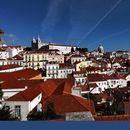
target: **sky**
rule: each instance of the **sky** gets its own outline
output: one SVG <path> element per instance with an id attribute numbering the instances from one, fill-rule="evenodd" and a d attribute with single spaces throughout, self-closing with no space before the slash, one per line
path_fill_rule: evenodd
<path id="1" fill-rule="evenodd" d="M 31 40 L 33 36 L 35 37 L 40 36 L 43 42 L 53 42 L 67 44 L 73 44 L 88 48 L 89 50 L 93 50 L 97 48 L 101 44 L 103 45 L 106 51 L 117 50 L 126 50 L 130 51 L 130 0 L 0 0 L 0 26 L 5 32 L 4 39 L 5 43 L 14 45 L 18 44 L 30 46 L 31 44 Z"/>

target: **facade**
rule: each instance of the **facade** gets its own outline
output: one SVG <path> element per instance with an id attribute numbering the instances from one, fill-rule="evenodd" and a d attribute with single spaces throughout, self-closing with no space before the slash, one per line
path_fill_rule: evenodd
<path id="1" fill-rule="evenodd" d="M 71 74 L 75 71 L 75 67 L 72 65 L 68 63 L 62 63 L 64 64 L 59 64 L 58 74 L 58 78 L 67 78 L 69 74 Z"/>
<path id="2" fill-rule="evenodd" d="M 71 64 L 74 64 L 75 62 L 86 61 L 86 57 L 81 55 L 72 55 L 71 59 L 70 57 Z"/>
<path id="3" fill-rule="evenodd" d="M 3 105 L 6 105 L 6 107 L 10 107 L 12 111 L 12 114 L 19 119 L 23 121 L 26 121 L 27 120 L 27 116 L 29 113 L 31 111 L 39 104 L 42 98 L 42 94 L 40 93 L 36 95 L 33 99 L 29 98 L 31 99 L 26 99 L 26 95 L 25 97 L 17 98 L 19 94 L 20 95 L 22 93 L 24 93 L 24 91 L 21 92 L 13 96 L 2 102 Z"/>
<path id="4" fill-rule="evenodd" d="M 64 63 L 64 55 L 62 55 L 46 52 L 33 52 L 29 53 L 26 53 L 24 56 L 24 66 L 26 67 L 30 67 L 36 69 L 40 68 L 45 69 L 45 64 L 49 62 L 51 62 Z"/>
<path id="5" fill-rule="evenodd" d="M 59 54 L 67 54 L 71 52 L 72 47 L 73 47 L 75 51 L 77 46 L 66 45 L 62 45 L 54 43 L 49 43 L 48 45 L 50 50 L 51 48 L 52 50 L 55 49 L 53 50 L 58 49 L 59 50 Z"/>
<path id="6" fill-rule="evenodd" d="M 75 78 L 76 82 L 76 84 L 83 85 L 86 83 L 86 75 L 87 77 L 86 72 L 82 71 L 76 71 L 74 72 L 73 73 L 73 77 Z"/>
<path id="7" fill-rule="evenodd" d="M 5 59 L 9 58 L 9 53 L 4 50 L 0 50 L 0 59 Z"/>
<path id="8" fill-rule="evenodd" d="M 80 71 L 85 68 L 91 65 L 92 63 L 92 61 L 83 61 L 75 63 L 76 71 Z"/>
<path id="9" fill-rule="evenodd" d="M 58 78 L 58 76 L 59 64 L 55 63 L 47 63 L 46 66 L 46 78 Z"/>

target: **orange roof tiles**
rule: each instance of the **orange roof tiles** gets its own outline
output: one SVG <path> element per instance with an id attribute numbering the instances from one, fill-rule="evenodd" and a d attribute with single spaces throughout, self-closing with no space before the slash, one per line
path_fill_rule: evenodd
<path id="1" fill-rule="evenodd" d="M 21 66 L 14 64 L 10 64 L 12 65 L 4 65 L 0 66 L 0 70 L 12 69 L 13 68 L 21 67 Z"/>
<path id="2" fill-rule="evenodd" d="M 44 82 L 43 80 L 8 80 L 10 81 L 5 81 L 5 82 L 1 84 L 1 89 L 18 89 L 28 87 L 34 87 Z"/>
<path id="3" fill-rule="evenodd" d="M 67 95 L 63 95 L 53 96 L 51 97 L 47 100 L 48 104 L 51 103 L 53 103 L 55 111 L 57 112 L 55 113 L 61 113 L 63 114 L 69 112 L 79 112 L 92 111 L 90 112 L 95 113 L 95 110 L 93 102 L 91 102 L 91 101 L 81 97 L 76 96 L 69 94 L 65 94 Z"/>
<path id="4" fill-rule="evenodd" d="M 95 73 L 93 74 L 89 74 L 87 75 L 89 82 L 101 81 L 105 81 L 108 80 L 108 76 L 104 74 L 99 74 Z"/>
<path id="5" fill-rule="evenodd" d="M 31 101 L 38 96 L 41 92 L 40 87 L 35 87 L 33 88 L 29 88 L 21 92 L 20 92 L 17 94 L 7 99 L 6 101 Z"/>
<path id="6" fill-rule="evenodd" d="M 58 95 L 67 93 L 71 93 L 71 89 L 73 86 L 74 82 L 74 78 L 69 78 L 67 79 L 50 79 L 45 82 L 41 85 L 41 88 L 44 93 L 49 96 L 54 95 Z"/>
<path id="7" fill-rule="evenodd" d="M 13 72 L 4 72 L 0 73 L 0 81 L 12 80 L 23 79 L 30 79 L 34 77 L 39 75 L 41 73 L 39 71 L 32 69 L 25 69 L 21 70 Z"/>
<path id="8" fill-rule="evenodd" d="M 122 121 L 125 120 L 130 120 L 130 115 L 113 115 L 109 116 L 94 116 L 95 120 L 102 121 L 113 121 L 111 120 L 115 121 L 122 120 Z"/>
<path id="9" fill-rule="evenodd" d="M 73 74 L 85 74 L 87 72 L 83 71 L 74 71 Z"/>
<path id="10" fill-rule="evenodd" d="M 80 91 L 89 91 L 89 86 L 87 85 L 81 85 L 77 86 L 82 90 Z"/>

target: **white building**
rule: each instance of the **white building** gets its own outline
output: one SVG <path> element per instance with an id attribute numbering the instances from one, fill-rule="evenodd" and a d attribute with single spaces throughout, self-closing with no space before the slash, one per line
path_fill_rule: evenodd
<path id="1" fill-rule="evenodd" d="M 75 71 L 75 67 L 71 64 L 65 63 L 61 63 L 63 64 L 59 64 L 58 74 L 58 78 L 67 78 L 68 76 L 68 74 L 73 74 L 71 73 Z"/>
<path id="2" fill-rule="evenodd" d="M 71 63 L 72 64 L 76 62 L 82 61 L 86 61 L 86 56 L 80 55 L 72 55 L 70 59 Z"/>
<path id="3" fill-rule="evenodd" d="M 45 70 L 45 65 L 47 62 L 51 62 L 64 63 L 64 55 L 61 55 L 54 53 L 46 51 L 47 52 L 39 52 L 35 51 L 35 52 L 26 53 L 24 56 L 24 66 L 27 67 L 31 67 L 35 69 L 42 68 L 42 69 L 44 68 Z"/>
<path id="4" fill-rule="evenodd" d="M 18 117 L 19 119 L 23 121 L 27 120 L 27 116 L 29 113 L 30 112 L 36 107 L 37 107 L 40 102 L 42 98 L 42 93 L 40 92 L 38 87 L 36 88 L 27 89 L 13 96 L 2 102 L 2 105 L 6 105 L 6 107 L 9 107 L 12 111 L 12 115 L 13 113 L 14 117 Z"/>
<path id="5" fill-rule="evenodd" d="M 75 51 L 77 46 L 67 45 L 59 44 L 53 43 L 49 43 L 48 46 L 48 48 L 53 50 L 54 48 L 54 50 L 57 49 L 59 50 L 59 54 L 67 54 L 71 52 L 72 47 L 73 47 Z"/>
<path id="6" fill-rule="evenodd" d="M 86 75 L 87 77 L 86 72 L 82 71 L 75 71 L 74 73 L 73 71 L 73 76 L 75 79 L 77 84 L 84 85 L 86 82 Z"/>
<path id="7" fill-rule="evenodd" d="M 5 50 L 5 51 L 9 53 L 9 57 L 11 58 L 23 51 L 23 47 L 21 46 L 7 46 Z"/>
<path id="8" fill-rule="evenodd" d="M 9 58 L 9 53 L 4 50 L 0 50 L 0 59 L 5 59 Z"/>
<path id="9" fill-rule="evenodd" d="M 55 63 L 47 63 L 46 66 L 46 77 L 49 78 L 58 78 L 58 76 L 59 64 Z"/>
<path id="10" fill-rule="evenodd" d="M 115 74 L 110 75 L 104 74 L 88 74 L 87 76 L 89 84 L 90 83 L 96 83 L 98 87 L 94 88 L 95 89 L 91 88 L 93 94 L 94 93 L 100 93 L 104 91 L 106 90 L 104 89 L 112 88 L 121 87 L 119 88 L 124 87 L 128 86 L 127 85 L 127 81 L 123 78 L 119 76 L 118 76 Z"/>

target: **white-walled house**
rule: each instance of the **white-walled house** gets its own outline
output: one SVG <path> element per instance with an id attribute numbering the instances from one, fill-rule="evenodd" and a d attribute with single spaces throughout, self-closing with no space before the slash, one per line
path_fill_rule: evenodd
<path id="1" fill-rule="evenodd" d="M 73 47 L 75 51 L 77 46 L 67 45 L 60 44 L 54 43 L 48 43 L 47 47 L 48 49 L 52 49 L 53 50 L 58 49 L 60 51 L 57 53 L 62 54 L 67 54 L 71 52 L 72 47 Z"/>
<path id="2" fill-rule="evenodd" d="M 46 78 L 58 78 L 58 76 L 59 64 L 55 63 L 47 63 L 46 66 Z"/>
<path id="3" fill-rule="evenodd" d="M 14 117 L 18 117 L 19 119 L 23 121 L 27 120 L 27 116 L 29 113 L 30 112 L 36 107 L 37 107 L 39 103 L 40 103 L 42 98 L 42 94 L 39 89 L 40 88 L 28 88 L 30 89 L 26 89 L 26 90 L 19 93 L 13 96 L 2 102 L 2 105 L 5 105 L 6 107 L 10 107 L 11 111 L 12 109 L 12 115 L 13 113 Z"/>
<path id="4" fill-rule="evenodd" d="M 104 89 L 112 88 L 121 87 L 119 88 L 124 87 L 128 86 L 127 85 L 127 81 L 122 77 L 116 74 L 109 75 L 105 74 L 88 74 L 87 76 L 89 84 L 90 83 L 96 83 L 98 87 L 94 88 L 92 91 L 92 93 L 101 93 L 101 92 L 106 90 Z"/>
<path id="5" fill-rule="evenodd" d="M 71 73 L 75 71 L 75 67 L 71 64 L 67 63 L 62 63 L 60 64 L 59 65 L 58 74 L 58 78 L 67 78 L 68 76 L 68 74 L 73 74 Z"/>
<path id="6" fill-rule="evenodd" d="M 95 73 L 96 74 L 89 74 L 87 75 L 88 83 L 96 83 L 97 85 L 97 87 L 93 88 L 95 89 L 91 88 L 91 92 L 94 93 L 99 93 L 103 91 L 109 87 L 107 81 L 108 77 L 107 76 L 103 74 L 99 74 Z"/>
<path id="7" fill-rule="evenodd" d="M 4 50 L 9 53 L 9 56 L 10 58 L 13 57 L 23 51 L 23 47 L 21 46 L 9 46 L 5 47 L 8 48 Z"/>
<path id="8" fill-rule="evenodd" d="M 86 75 L 87 77 L 86 72 L 82 71 L 75 71 L 74 73 L 73 71 L 73 76 L 75 79 L 77 84 L 84 85 L 86 82 Z"/>
<path id="9" fill-rule="evenodd" d="M 9 53 L 4 50 L 0 50 L 0 59 L 5 59 L 9 58 Z"/>
<path id="10" fill-rule="evenodd" d="M 58 53 L 54 53 L 51 51 L 47 51 L 43 52 L 39 51 L 41 52 L 38 51 L 34 51 L 36 52 L 30 52 L 25 54 L 24 57 L 24 66 L 26 67 L 30 67 L 36 69 L 40 68 L 44 69 L 43 68 L 45 69 L 45 65 L 47 62 L 51 62 L 64 63 L 64 55 L 56 54 Z"/>
<path id="11" fill-rule="evenodd" d="M 82 61 L 86 61 L 86 56 L 82 55 L 72 55 L 70 59 L 71 63 L 72 64 L 76 62 Z"/>
<path id="12" fill-rule="evenodd" d="M 108 83 L 111 88 L 121 87 L 119 88 L 123 87 L 126 87 L 127 85 L 127 80 L 123 77 L 117 74 L 113 74 L 109 76 Z"/>
<path id="13" fill-rule="evenodd" d="M 32 88 L 38 85 L 44 81 L 42 80 L 8 80 L 6 81 L 1 81 L 1 87 L 3 94 L 3 98 L 4 100 L 9 98 L 19 93 L 20 92 L 21 92 L 29 88 Z"/>

